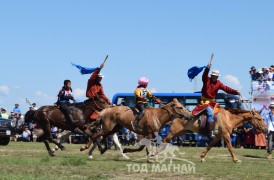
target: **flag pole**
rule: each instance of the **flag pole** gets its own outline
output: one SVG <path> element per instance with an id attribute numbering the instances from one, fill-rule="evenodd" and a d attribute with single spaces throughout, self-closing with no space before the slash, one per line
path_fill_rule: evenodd
<path id="1" fill-rule="evenodd" d="M 209 63 L 210 67 L 211 66 L 213 58 L 214 58 L 214 53 L 212 53 L 211 56 Z"/>
<path id="2" fill-rule="evenodd" d="M 109 55 L 107 55 L 104 60 L 102 64 L 105 64 L 106 60 L 107 62 L 108 56 Z"/>

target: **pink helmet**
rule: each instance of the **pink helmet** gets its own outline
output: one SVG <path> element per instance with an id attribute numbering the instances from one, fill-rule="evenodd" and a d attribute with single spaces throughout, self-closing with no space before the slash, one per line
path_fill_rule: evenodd
<path id="1" fill-rule="evenodd" d="M 141 85 L 147 85 L 149 83 L 149 79 L 145 77 L 141 77 L 138 81 L 138 84 Z"/>

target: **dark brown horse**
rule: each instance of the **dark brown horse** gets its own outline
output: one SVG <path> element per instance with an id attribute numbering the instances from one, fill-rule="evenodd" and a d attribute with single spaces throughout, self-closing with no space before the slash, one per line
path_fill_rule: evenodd
<path id="1" fill-rule="evenodd" d="M 139 121 L 139 126 L 142 131 L 132 129 L 131 121 L 134 121 L 135 119 L 134 111 L 130 108 L 126 106 L 118 106 L 104 109 L 100 114 L 101 119 L 102 123 L 102 128 L 99 132 L 92 135 L 90 142 L 86 146 L 81 148 L 81 150 L 88 149 L 93 142 L 93 141 L 102 136 L 105 138 L 110 135 L 119 131 L 123 126 L 130 130 L 135 132 L 140 135 L 147 136 L 147 140 L 153 138 L 155 132 L 158 132 L 161 127 L 168 122 L 176 118 L 183 118 L 188 119 L 193 117 L 186 113 L 187 109 L 183 105 L 179 103 L 177 99 L 174 99 L 172 102 L 160 108 L 146 108 L 144 117 Z M 100 148 L 101 154 L 107 149 L 102 150 Z"/>
<path id="2" fill-rule="evenodd" d="M 71 124 L 65 117 L 64 113 L 56 106 L 43 106 L 36 110 L 32 110 L 28 111 L 25 115 L 25 123 L 33 122 L 45 132 L 41 137 L 44 142 L 49 154 L 52 156 L 54 152 L 50 149 L 49 142 L 52 142 L 58 146 L 62 150 L 64 150 L 64 146 L 59 143 L 52 138 L 51 133 L 51 126 L 55 126 L 64 130 L 74 131 L 75 129 L 79 130 L 78 133 L 83 133 L 85 128 L 90 125 L 89 120 L 91 114 L 95 111 L 101 111 L 109 105 L 105 101 L 96 99 L 90 99 L 80 103 L 76 103 L 70 106 L 73 118 L 78 121 L 75 125 Z"/>
<path id="3" fill-rule="evenodd" d="M 264 121 L 259 112 L 254 110 L 250 111 L 246 110 L 230 109 L 220 108 L 218 115 L 217 125 L 218 131 L 214 139 L 210 143 L 206 149 L 206 150 L 201 153 L 200 157 L 201 161 L 205 161 L 205 157 L 209 150 L 223 137 L 227 145 L 227 147 L 231 155 L 234 162 L 242 162 L 238 160 L 234 154 L 233 149 L 231 144 L 230 135 L 233 129 L 248 123 L 252 124 L 255 128 L 264 132 L 267 133 L 267 127 Z M 170 129 L 170 132 L 163 141 L 164 143 L 168 142 L 169 143 L 173 137 L 177 137 L 185 134 L 189 131 L 191 131 L 203 134 L 205 131 L 201 130 L 199 123 L 197 118 L 193 118 L 193 120 L 182 119 L 176 118 L 173 122 Z M 191 112 L 188 113 L 191 114 Z"/>

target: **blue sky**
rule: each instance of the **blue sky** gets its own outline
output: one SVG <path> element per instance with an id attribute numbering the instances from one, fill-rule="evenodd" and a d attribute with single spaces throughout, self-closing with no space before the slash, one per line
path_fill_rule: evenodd
<path id="1" fill-rule="evenodd" d="M 274 63 L 274 26 L 273 22 L 274 16 L 274 1 L 268 0 L 263 1 L 247 0 L 235 1 L 203 0 L 175 0 L 167 1 L 161 0 L 119 1 L 81 1 L 63 0 L 56 1 L 15 0 L 11 1 L 0 1 L 0 58 L 1 64 L 0 93 L 0 107 L 4 107 L 11 112 L 15 102 L 19 103 L 24 113 L 29 107 L 25 102 L 25 97 L 39 106 L 55 103 L 57 93 L 62 86 L 64 79 L 71 79 L 74 93 L 78 100 L 84 100 L 86 84 L 90 75 L 81 75 L 75 67 L 71 66 L 70 62 L 90 67 L 95 67 L 100 65 L 108 53 L 109 57 L 102 72 L 105 76 L 102 82 L 106 94 L 110 99 L 116 92 L 133 92 L 137 84 L 138 77 L 147 76 L 150 80 L 149 88 L 156 92 L 193 92 L 194 82 L 189 82 L 186 72 L 192 66 L 203 66 L 208 63 L 211 53 L 215 53 L 212 69 L 218 69 L 221 73 L 220 79 L 224 84 L 240 90 L 244 97 L 249 97 L 250 85 L 249 69 L 253 65 L 257 68 L 268 67 Z M 202 87 L 200 74 L 197 79 L 198 90 Z"/>

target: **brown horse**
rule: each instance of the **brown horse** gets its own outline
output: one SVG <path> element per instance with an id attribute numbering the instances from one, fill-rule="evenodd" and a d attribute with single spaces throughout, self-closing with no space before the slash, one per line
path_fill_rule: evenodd
<path id="1" fill-rule="evenodd" d="M 171 103 L 159 108 L 146 108 L 144 117 L 140 121 L 138 125 L 142 131 L 139 131 L 138 128 L 134 131 L 130 122 L 135 120 L 134 111 L 130 108 L 126 106 L 118 106 L 104 109 L 100 114 L 102 124 L 102 128 L 99 132 L 92 135 L 89 143 L 85 147 L 81 147 L 81 150 L 88 149 L 93 142 L 93 141 L 102 136 L 105 138 L 110 135 L 119 131 L 123 126 L 130 130 L 135 132 L 140 135 L 147 136 L 147 140 L 153 138 L 154 132 L 158 132 L 161 127 L 168 122 L 176 118 L 180 118 L 189 119 L 193 117 L 190 113 L 190 115 L 186 113 L 188 111 L 183 105 L 179 103 L 177 99 L 174 99 Z M 102 150 L 100 149 L 102 155 L 106 149 Z"/>
<path id="2" fill-rule="evenodd" d="M 58 146 L 62 150 L 64 150 L 64 146 L 59 143 L 52 138 L 51 133 L 51 126 L 55 126 L 64 130 L 69 130 L 71 131 L 78 130 L 78 133 L 84 134 L 84 129 L 90 125 L 89 120 L 90 116 L 95 110 L 100 111 L 108 106 L 107 102 L 97 99 L 89 99 L 80 103 L 76 103 L 70 106 L 73 118 L 78 122 L 74 125 L 69 123 L 64 114 L 57 106 L 43 106 L 36 110 L 32 110 L 28 111 L 25 115 L 25 123 L 28 123 L 32 121 L 37 124 L 37 126 L 41 128 L 44 132 L 41 138 L 44 142 L 49 154 L 53 157 L 54 153 L 49 146 L 49 142 L 52 142 Z"/>
<path id="3" fill-rule="evenodd" d="M 230 135 L 233 129 L 248 123 L 252 124 L 255 128 L 264 132 L 267 133 L 267 127 L 263 119 L 258 111 L 253 110 L 251 111 L 235 109 L 230 109 L 220 108 L 218 115 L 217 125 L 218 129 L 218 133 L 216 135 L 212 140 L 206 149 L 206 150 L 201 153 L 200 157 L 202 162 L 205 161 L 205 157 L 209 150 L 223 137 L 227 145 L 227 147 L 231 155 L 234 162 L 242 162 L 238 160 L 234 154 L 233 149 L 231 144 Z M 191 131 L 199 133 L 204 132 L 200 128 L 197 117 L 196 117 L 191 120 L 175 118 L 171 126 L 170 132 L 163 141 L 165 143 L 170 142 L 173 137 L 177 137 L 183 135 L 187 133 L 187 131 Z M 191 114 L 191 112 L 188 113 Z"/>

